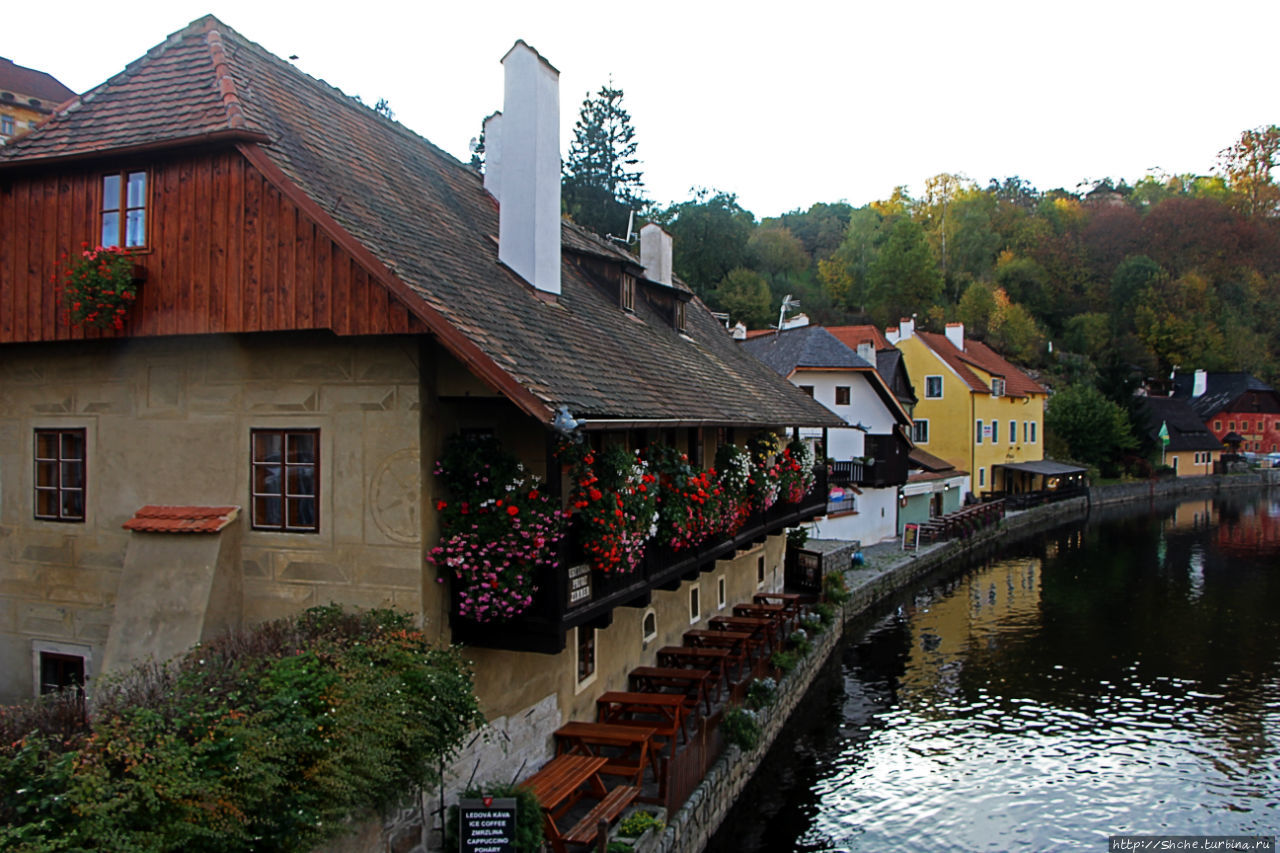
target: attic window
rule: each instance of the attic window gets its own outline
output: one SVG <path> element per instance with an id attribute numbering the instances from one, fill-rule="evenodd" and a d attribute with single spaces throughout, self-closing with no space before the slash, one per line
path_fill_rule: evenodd
<path id="1" fill-rule="evenodd" d="M 686 303 L 677 300 L 675 310 L 675 327 L 678 332 L 686 332 Z"/>
<path id="2" fill-rule="evenodd" d="M 143 171 L 123 171 L 103 176 L 101 211 L 101 245 L 106 247 L 119 246 L 128 248 L 146 246 L 147 173 Z"/>
<path id="3" fill-rule="evenodd" d="M 13 116 L 5 115 L 0 117 L 0 135 L 7 136 L 12 136 L 15 132 L 15 122 Z"/>
<path id="4" fill-rule="evenodd" d="M 635 277 L 624 272 L 622 278 L 620 304 L 623 310 L 631 312 L 635 311 Z"/>
<path id="5" fill-rule="evenodd" d="M 992 396 L 1000 397 L 1005 395 L 1005 380 L 998 378 L 992 378 L 991 389 Z"/>

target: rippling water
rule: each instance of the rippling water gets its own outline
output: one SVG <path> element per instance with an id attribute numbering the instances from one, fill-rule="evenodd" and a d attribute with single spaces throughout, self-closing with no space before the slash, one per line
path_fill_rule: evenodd
<path id="1" fill-rule="evenodd" d="M 894 611 L 850 636 L 841 658 L 814 687 L 804 713 L 778 744 L 709 849 L 713 851 L 1105 850 L 1108 834 L 1274 834 L 1280 826 L 1280 498 L 1252 498 L 1186 503 L 1142 516 L 1104 520 L 1053 532 L 959 576 L 906 593 Z"/>

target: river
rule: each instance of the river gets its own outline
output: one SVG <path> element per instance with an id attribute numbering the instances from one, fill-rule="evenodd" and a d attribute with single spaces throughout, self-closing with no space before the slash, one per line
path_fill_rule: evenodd
<path id="1" fill-rule="evenodd" d="M 1106 851 L 1108 836 L 1123 834 L 1274 834 L 1280 826 L 1280 493 L 1255 492 L 1096 517 L 1008 546 L 996 557 L 939 580 L 926 581 L 854 626 L 707 849 L 712 853 L 811 851 Z"/>

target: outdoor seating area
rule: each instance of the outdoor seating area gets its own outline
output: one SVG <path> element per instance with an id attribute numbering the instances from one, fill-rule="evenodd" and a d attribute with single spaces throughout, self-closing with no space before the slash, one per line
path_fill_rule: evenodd
<path id="1" fill-rule="evenodd" d="M 999 522 L 1004 517 L 1006 508 L 1004 500 L 995 500 L 967 506 L 946 515 L 936 517 L 920 525 L 919 533 L 922 539 L 933 542 L 954 538 L 964 538 L 977 530 Z"/>
<path id="2" fill-rule="evenodd" d="M 664 806 L 670 813 L 682 805 L 724 748 L 717 728 L 728 701 L 741 701 L 751 680 L 771 674 L 770 656 L 799 622 L 806 605 L 816 602 L 816 597 L 791 593 L 759 593 L 752 602 L 733 606 L 733 616 L 712 616 L 709 628 L 686 631 L 683 646 L 665 646 L 655 652 L 655 665 L 637 667 L 628 674 L 629 691 L 608 691 L 597 697 L 595 721 L 571 721 L 554 732 L 556 757 L 520 784 L 539 796 L 547 842 L 556 853 L 565 853 L 570 846 L 590 846 L 636 802 Z"/>

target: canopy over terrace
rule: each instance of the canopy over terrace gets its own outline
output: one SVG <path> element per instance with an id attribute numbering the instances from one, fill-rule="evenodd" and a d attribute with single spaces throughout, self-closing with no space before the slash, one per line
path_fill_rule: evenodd
<path id="1" fill-rule="evenodd" d="M 1050 460 L 1033 461 L 999 464 L 994 466 L 994 482 L 1006 495 L 1040 492 L 1056 492 L 1070 490 L 1087 485 L 1087 468 Z"/>

